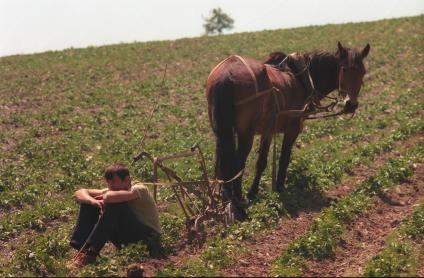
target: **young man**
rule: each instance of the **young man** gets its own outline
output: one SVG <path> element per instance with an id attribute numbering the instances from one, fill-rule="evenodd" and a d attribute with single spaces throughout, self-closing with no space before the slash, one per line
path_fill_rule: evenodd
<path id="1" fill-rule="evenodd" d="M 78 266 L 82 266 L 94 262 L 97 256 L 107 241 L 111 241 L 117 247 L 142 240 L 149 243 L 157 241 L 161 232 L 158 211 L 154 200 L 147 189 L 143 184 L 139 183 L 132 185 L 128 168 L 125 165 L 117 163 L 110 166 L 105 170 L 104 176 L 109 188 L 101 189 L 80 189 L 75 192 L 75 196 L 80 205 L 80 209 L 78 219 L 70 242 L 71 246 L 80 251 L 71 264 Z M 154 253 L 159 250 L 153 250 L 151 245 L 150 252 Z M 153 248 L 160 248 L 158 245 Z"/>

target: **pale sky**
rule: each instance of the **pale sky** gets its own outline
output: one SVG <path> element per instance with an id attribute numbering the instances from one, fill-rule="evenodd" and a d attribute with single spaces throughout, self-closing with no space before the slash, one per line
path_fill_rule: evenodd
<path id="1" fill-rule="evenodd" d="M 255 1 L 243 0 L 123 0 L 0 0 L 0 56 L 58 50 L 73 47 L 83 47 L 128 42 L 173 39 L 200 36 L 203 32 L 203 16 L 207 16 L 212 8 L 220 7 L 235 20 L 235 27 L 231 32 L 257 31 L 267 29 L 276 29 L 312 25 L 376 20 L 387 18 L 417 15 L 424 13 L 424 0 L 259 0 Z"/>

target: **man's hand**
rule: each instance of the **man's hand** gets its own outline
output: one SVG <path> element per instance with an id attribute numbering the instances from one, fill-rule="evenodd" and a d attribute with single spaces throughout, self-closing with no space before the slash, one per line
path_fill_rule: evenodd
<path id="1" fill-rule="evenodd" d="M 107 191 L 103 196 L 103 201 L 106 203 L 118 203 L 125 202 L 138 198 L 138 196 L 137 192 L 133 191 L 121 190 L 117 191 Z"/>
<path id="2" fill-rule="evenodd" d="M 104 201 L 103 199 L 104 195 L 107 191 L 107 188 L 103 189 L 86 189 L 82 188 L 84 189 L 80 189 L 75 192 L 75 197 L 79 203 L 84 203 L 92 205 L 97 207 L 103 210 L 105 205 L 104 206 Z"/>
<path id="3" fill-rule="evenodd" d="M 104 194 L 100 194 L 102 195 L 98 195 L 94 197 L 94 199 L 99 200 L 104 200 Z"/>
<path id="4" fill-rule="evenodd" d="M 98 207 L 101 211 L 102 212 L 104 211 L 105 205 L 104 201 L 102 200 L 95 200 L 98 198 L 96 196 L 96 199 L 94 199 L 91 203 L 91 205 Z"/>

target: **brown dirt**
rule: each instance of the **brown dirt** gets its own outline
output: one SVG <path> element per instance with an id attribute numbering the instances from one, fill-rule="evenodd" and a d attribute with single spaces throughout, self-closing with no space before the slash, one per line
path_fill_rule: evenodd
<path id="1" fill-rule="evenodd" d="M 166 266 L 172 263 L 178 267 L 186 260 L 196 256 L 201 248 L 191 244 L 181 244 L 179 250 L 175 253 L 169 256 L 164 259 L 148 259 L 143 262 L 144 271 L 145 277 L 151 277 L 155 275 L 158 271 L 162 269 Z"/>
<path id="2" fill-rule="evenodd" d="M 348 228 L 348 232 L 346 233 L 337 250 L 335 258 L 318 261 L 313 260 L 308 262 L 308 272 L 304 273 L 305 276 L 356 276 L 362 274 L 367 261 L 384 247 L 386 237 L 398 227 L 403 219 L 412 214 L 415 207 L 424 197 L 424 164 L 419 164 L 413 176 L 407 181 L 395 187 L 387 194 L 375 198 L 375 203 L 372 210 L 366 212 L 355 220 Z"/>
<path id="3" fill-rule="evenodd" d="M 265 276 L 272 262 L 275 261 L 282 251 L 286 249 L 289 243 L 306 232 L 314 219 L 318 212 L 311 213 L 305 212 L 292 219 L 286 219 L 281 222 L 279 226 L 270 233 L 260 236 L 256 240 L 248 242 L 245 247 L 246 252 L 243 253 L 237 260 L 235 264 L 222 271 L 224 276 L 243 276 L 247 277 L 258 276 Z"/>
<path id="4" fill-rule="evenodd" d="M 269 267 L 286 248 L 290 242 L 306 232 L 315 217 L 318 215 L 319 211 L 303 211 L 295 218 L 283 220 L 277 228 L 270 234 L 261 234 L 256 240 L 246 243 L 245 252 L 237 259 L 235 264 L 222 271 L 225 276 L 263 276 L 268 275 Z M 368 177 L 375 174 L 378 168 L 386 162 L 390 157 L 399 156 L 399 150 L 394 151 L 385 153 L 375 158 L 371 165 L 362 164 L 354 168 L 351 174 L 351 178 L 349 178 L 336 187 L 329 190 L 325 195 L 329 199 L 336 200 L 353 192 L 357 186 L 363 182 Z M 400 149 L 404 149 L 415 144 L 421 139 L 421 136 L 415 136 L 404 142 L 397 142 L 396 146 Z"/>

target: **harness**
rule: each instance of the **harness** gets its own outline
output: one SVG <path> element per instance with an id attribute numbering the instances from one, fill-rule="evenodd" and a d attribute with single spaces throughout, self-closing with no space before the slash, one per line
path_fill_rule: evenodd
<path id="1" fill-rule="evenodd" d="M 286 110 L 281 110 L 278 100 L 278 94 L 282 92 L 277 87 L 273 86 L 260 92 L 257 79 L 253 71 L 244 58 L 238 55 L 233 55 L 226 58 L 213 68 L 210 75 L 226 61 L 234 57 L 241 61 L 248 71 L 253 81 L 255 89 L 255 94 L 247 97 L 235 103 L 234 106 L 241 106 L 254 100 L 265 96 L 271 93 L 274 97 L 277 111 L 277 118 L 281 116 L 286 116 L 290 118 L 304 118 L 305 120 L 312 119 L 317 119 L 337 116 L 345 113 L 342 111 L 330 114 L 311 117 L 313 115 L 324 112 L 332 112 L 336 106 L 340 101 L 339 97 L 321 96 L 321 98 L 327 98 L 332 100 L 332 102 L 325 106 L 321 106 L 317 101 L 321 94 L 316 89 L 309 69 L 310 65 L 310 61 L 308 61 L 302 70 L 292 75 L 297 77 L 305 73 L 307 74 L 307 78 L 312 89 L 312 91 L 308 97 L 305 104 L 302 109 Z M 296 54 L 292 53 L 276 66 L 276 68 L 281 69 L 281 65 L 287 60 L 289 56 Z M 341 88 L 340 81 L 338 85 L 339 96 L 346 91 Z M 343 65 L 339 69 L 339 81 L 342 77 L 342 71 Z M 307 109 L 313 105 L 316 109 L 312 111 L 307 111 Z M 282 99 L 285 107 L 286 103 L 284 93 Z"/>

